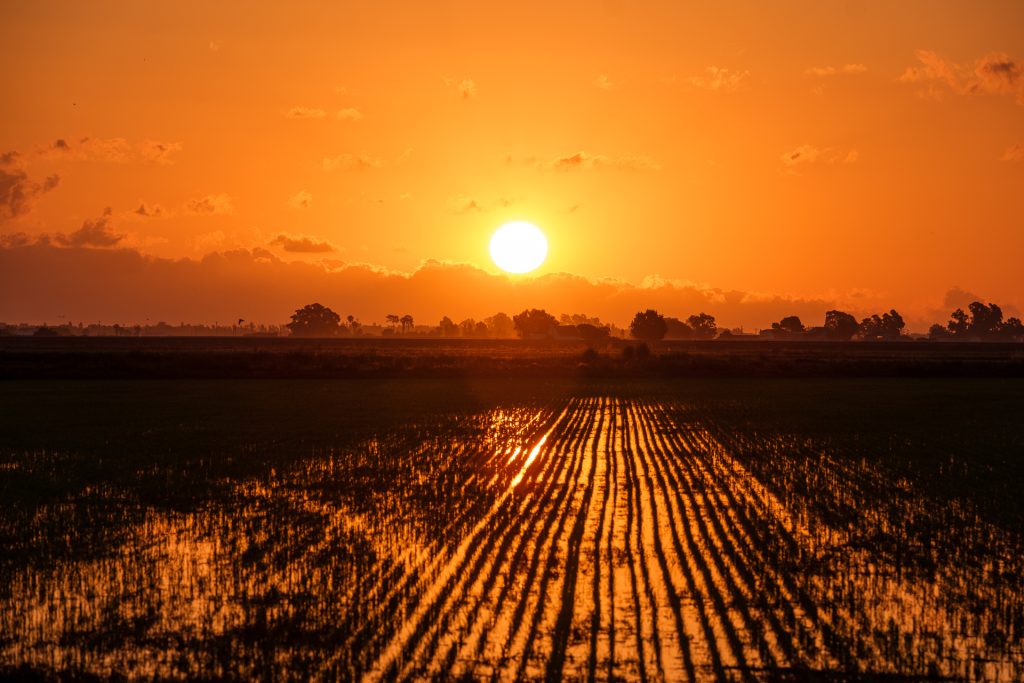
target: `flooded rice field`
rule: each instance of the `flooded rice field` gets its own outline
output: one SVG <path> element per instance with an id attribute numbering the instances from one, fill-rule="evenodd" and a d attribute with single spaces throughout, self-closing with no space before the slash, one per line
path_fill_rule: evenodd
<path id="1" fill-rule="evenodd" d="M 857 454 L 864 444 L 839 445 L 785 432 L 766 433 L 707 403 L 588 391 L 390 427 L 346 445 L 277 446 L 299 452 L 248 476 L 210 477 L 214 487 L 188 505 L 150 502 L 143 491 L 97 482 L 41 503 L 5 507 L 2 529 L 7 558 L 0 562 L 0 660 L 9 673 L 117 675 L 131 679 L 213 677 L 338 680 L 789 680 L 875 676 L 1011 681 L 1024 679 L 1024 539 L 1017 525 L 996 523 L 971 504 L 925 490 L 905 471 Z M 64 453 L 11 450 L 0 464 L 0 477 L 31 483 L 31 472 L 61 472 Z M 136 477 L 165 477 L 140 465 Z M 189 477 L 165 478 L 167 487 L 181 486 Z"/>

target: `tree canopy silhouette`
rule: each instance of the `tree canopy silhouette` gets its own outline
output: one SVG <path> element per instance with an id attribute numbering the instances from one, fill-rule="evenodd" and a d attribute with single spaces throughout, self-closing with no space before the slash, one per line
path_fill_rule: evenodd
<path id="1" fill-rule="evenodd" d="M 1024 338 L 1024 326 L 1019 318 L 1012 317 L 1004 321 L 1001 307 L 993 303 L 987 305 L 978 300 L 968 305 L 969 314 L 959 308 L 951 313 L 950 320 L 944 328 L 938 324 L 933 325 L 928 333 L 932 339 L 950 338 L 982 340 L 1014 340 Z"/>
<path id="2" fill-rule="evenodd" d="M 286 325 L 293 336 L 315 337 L 320 336 L 334 336 L 339 332 L 341 319 L 339 315 L 329 308 L 317 303 L 313 303 L 295 311 L 291 318 L 291 322 Z"/>
<path id="3" fill-rule="evenodd" d="M 666 317 L 665 320 L 667 329 L 666 338 L 671 339 L 689 339 L 693 337 L 693 330 L 688 324 L 677 318 L 671 317 Z"/>
<path id="4" fill-rule="evenodd" d="M 523 311 L 513 317 L 513 323 L 516 331 L 522 338 L 547 336 L 554 327 L 558 325 L 557 319 L 542 309 L 538 309 L 534 308 Z"/>
<path id="5" fill-rule="evenodd" d="M 772 329 L 790 335 L 797 335 L 804 332 L 805 328 L 802 322 L 797 315 L 783 317 L 778 323 L 772 323 Z"/>
<path id="6" fill-rule="evenodd" d="M 905 322 L 903 318 L 896 310 L 893 309 L 881 316 L 875 314 L 862 320 L 859 327 L 859 335 L 866 340 L 892 340 L 900 338 L 905 327 Z"/>
<path id="7" fill-rule="evenodd" d="M 692 328 L 694 337 L 698 339 L 711 339 L 715 337 L 717 330 L 717 326 L 714 316 L 702 312 L 696 315 L 692 315 L 687 318 L 687 324 Z"/>
<path id="8" fill-rule="evenodd" d="M 453 337 L 458 336 L 459 328 L 457 324 L 452 319 L 445 315 L 440 322 L 438 327 L 441 337 Z"/>
<path id="9" fill-rule="evenodd" d="M 636 313 L 630 325 L 630 333 L 634 338 L 646 341 L 658 341 L 664 338 L 668 329 L 666 321 L 664 317 L 652 308 L 645 311 Z"/>
<path id="10" fill-rule="evenodd" d="M 859 326 L 856 319 L 853 315 L 837 310 L 831 310 L 826 312 L 824 325 L 826 337 L 833 340 L 844 341 L 850 340 L 857 333 Z"/>

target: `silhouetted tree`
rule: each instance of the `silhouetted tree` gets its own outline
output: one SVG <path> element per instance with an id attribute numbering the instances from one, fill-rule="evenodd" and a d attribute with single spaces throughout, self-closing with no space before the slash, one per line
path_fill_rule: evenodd
<path id="1" fill-rule="evenodd" d="M 361 324 L 354 316 L 350 314 L 346 318 L 350 332 L 354 335 L 361 334 Z"/>
<path id="2" fill-rule="evenodd" d="M 414 322 L 414 317 L 408 314 L 406 314 L 401 317 L 399 321 L 401 326 L 402 332 L 405 333 L 413 328 Z"/>
<path id="3" fill-rule="evenodd" d="M 468 338 L 475 336 L 476 326 L 476 320 L 469 318 L 459 323 L 459 327 L 461 336 Z"/>
<path id="4" fill-rule="evenodd" d="M 985 304 L 979 301 L 975 301 L 968 305 L 969 315 L 959 308 L 951 314 L 951 318 L 946 327 L 947 335 L 954 338 L 965 338 L 982 340 L 1015 339 L 1020 337 L 1020 320 L 1012 317 L 1004 322 L 1001 307 L 996 304 Z"/>
<path id="5" fill-rule="evenodd" d="M 798 316 L 789 316 L 782 318 L 778 323 L 772 323 L 772 329 L 787 335 L 796 335 L 804 332 L 805 328 L 802 322 Z"/>
<path id="6" fill-rule="evenodd" d="M 999 335 L 1003 323 L 1002 319 L 1003 315 L 1000 307 L 995 304 L 986 305 L 978 300 L 968 305 L 971 316 L 970 333 L 982 339 L 990 339 Z"/>
<path id="7" fill-rule="evenodd" d="M 578 326 L 583 324 L 587 324 L 596 327 L 603 327 L 602 323 L 600 319 L 596 317 L 590 317 L 584 314 L 562 314 L 559 318 L 559 323 L 562 325 L 567 325 Z"/>
<path id="8" fill-rule="evenodd" d="M 634 338 L 647 341 L 658 341 L 664 338 L 667 331 L 667 325 L 663 316 L 653 309 L 648 309 L 645 311 L 636 313 L 630 325 L 630 333 Z"/>
<path id="9" fill-rule="evenodd" d="M 582 341 L 588 344 L 602 344 L 608 341 L 610 336 L 610 332 L 608 328 L 604 326 L 596 326 L 592 324 L 582 323 L 575 326 Z"/>
<path id="10" fill-rule="evenodd" d="M 714 317 L 703 312 L 696 315 L 692 315 L 687 318 L 687 323 L 693 331 L 694 337 L 698 339 L 711 339 L 715 337 L 717 330 L 716 322 Z"/>
<path id="11" fill-rule="evenodd" d="M 397 327 L 400 321 L 400 317 L 396 314 L 387 314 L 385 317 L 386 322 L 391 325 L 393 329 Z"/>
<path id="12" fill-rule="evenodd" d="M 485 320 L 490 336 L 497 338 L 505 338 L 510 337 L 515 333 L 515 329 L 513 321 L 506 313 L 499 312 Z"/>
<path id="13" fill-rule="evenodd" d="M 340 316 L 332 310 L 318 303 L 314 303 L 297 310 L 291 317 L 291 322 L 286 325 L 293 336 L 313 337 L 318 336 L 333 336 L 337 334 L 340 328 Z"/>
<path id="14" fill-rule="evenodd" d="M 951 335 L 948 329 L 940 324 L 936 323 L 929 328 L 929 339 L 935 340 L 948 339 Z"/>
<path id="15" fill-rule="evenodd" d="M 1002 324 L 1001 331 L 1001 335 L 1007 339 L 1013 341 L 1024 341 L 1024 324 L 1018 317 L 1010 317 Z"/>
<path id="16" fill-rule="evenodd" d="M 900 338 L 905 327 L 904 319 L 898 312 L 893 309 L 881 316 L 875 314 L 862 320 L 859 329 L 860 336 L 866 340 L 891 340 Z"/>
<path id="17" fill-rule="evenodd" d="M 951 319 L 947 325 L 948 330 L 952 336 L 959 337 L 967 335 L 970 327 L 970 322 L 968 316 L 962 309 L 958 308 L 951 315 Z"/>
<path id="18" fill-rule="evenodd" d="M 441 337 L 453 337 L 458 335 L 459 327 L 448 316 L 444 316 L 438 326 Z"/>
<path id="19" fill-rule="evenodd" d="M 826 312 L 824 325 L 826 337 L 833 340 L 848 341 L 857 333 L 859 327 L 856 319 L 853 315 L 837 310 L 831 310 Z"/>
<path id="20" fill-rule="evenodd" d="M 693 337 L 693 329 L 687 324 L 677 318 L 671 317 L 665 317 L 666 329 L 665 339 L 689 339 Z"/>
<path id="21" fill-rule="evenodd" d="M 473 336 L 480 338 L 486 338 L 488 335 L 488 329 L 487 324 L 481 321 L 476 323 Z"/>
<path id="22" fill-rule="evenodd" d="M 521 338 L 547 336 L 550 332 L 558 323 L 556 318 L 542 309 L 529 309 L 521 312 L 513 317 L 513 323 L 516 331 Z"/>

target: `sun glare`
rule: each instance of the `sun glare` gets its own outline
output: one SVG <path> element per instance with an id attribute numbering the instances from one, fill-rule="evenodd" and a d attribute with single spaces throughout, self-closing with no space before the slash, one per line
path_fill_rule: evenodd
<path id="1" fill-rule="evenodd" d="M 490 242 L 490 254 L 495 264 L 504 271 L 517 274 L 527 273 L 536 269 L 543 263 L 547 255 L 548 247 L 547 241 L 542 231 L 530 222 L 516 221 L 501 226 L 493 235 Z"/>

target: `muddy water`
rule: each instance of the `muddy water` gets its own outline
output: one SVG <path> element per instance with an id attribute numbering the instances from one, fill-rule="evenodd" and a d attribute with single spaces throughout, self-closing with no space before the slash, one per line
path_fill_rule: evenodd
<path id="1" fill-rule="evenodd" d="M 769 680 L 828 672 L 1013 681 L 1024 679 L 1024 562 L 1020 535 L 986 524 L 968 509 L 950 509 L 869 465 L 778 436 L 745 435 L 686 405 L 632 401 L 610 396 L 573 399 L 550 410 L 506 410 L 480 415 L 476 439 L 463 439 L 457 429 L 414 443 L 384 439 L 365 442 L 356 452 L 320 453 L 264 480 L 233 483 L 232 503 L 184 513 L 146 511 L 114 547 L 12 572 L 0 596 L 0 661 L 51 670 L 122 674 L 130 678 L 212 676 L 387 680 L 420 678 L 632 680 Z M 394 461 L 410 466 L 410 490 L 386 490 L 372 505 L 328 486 L 356 475 L 352 462 L 373 463 L 381 450 L 401 451 Z M 773 455 L 768 461 L 746 458 L 748 441 L 768 439 Z"/>

